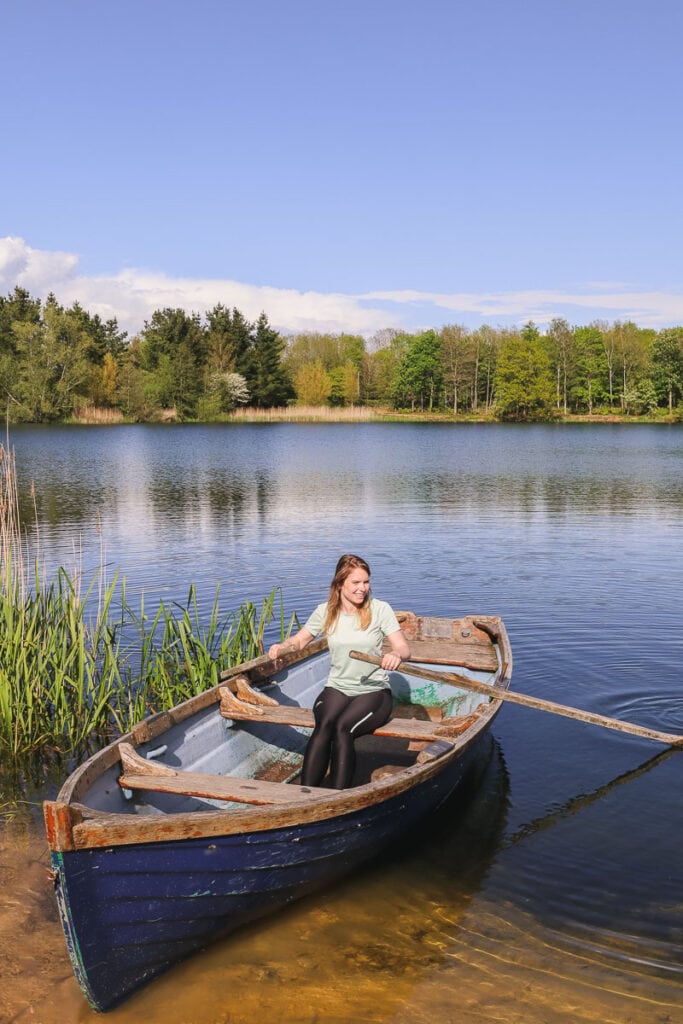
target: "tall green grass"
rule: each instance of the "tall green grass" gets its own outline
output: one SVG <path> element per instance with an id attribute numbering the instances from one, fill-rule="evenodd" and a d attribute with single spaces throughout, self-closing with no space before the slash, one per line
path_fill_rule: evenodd
<path id="1" fill-rule="evenodd" d="M 217 683 L 221 671 L 261 653 L 264 633 L 277 612 L 282 639 L 294 624 L 285 620 L 279 588 L 272 591 L 259 608 L 250 601 L 223 615 L 220 610 L 218 588 L 208 615 L 200 613 L 195 586 L 190 588 L 186 604 L 162 603 L 150 614 L 142 598 L 138 610 L 128 602 L 125 578 L 105 585 L 100 572 L 85 587 L 79 573 L 70 574 L 62 567 L 48 580 L 36 561 L 30 574 L 26 570 L 28 557 L 19 519 L 14 455 L 0 443 L 0 678 L 0 760 L 6 774 L 32 773 L 56 759 L 61 762 L 83 758 L 97 746 L 130 728 L 145 715 L 167 709 Z"/>

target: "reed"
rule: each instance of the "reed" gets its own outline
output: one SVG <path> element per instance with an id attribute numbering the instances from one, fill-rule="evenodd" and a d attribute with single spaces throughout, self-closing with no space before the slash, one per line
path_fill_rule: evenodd
<path id="1" fill-rule="evenodd" d="M 161 603 L 150 617 L 142 598 L 137 611 L 128 602 L 125 578 L 104 585 L 101 571 L 96 572 L 86 588 L 81 575 L 59 568 L 49 581 L 36 565 L 29 579 L 18 512 L 14 454 L 0 444 L 0 553 L 3 557 L 0 578 L 0 759 L 11 774 L 32 773 L 56 759 L 78 759 L 90 753 L 94 747 L 129 729 L 146 714 L 164 710 L 217 683 L 221 671 L 261 653 L 264 635 L 279 606 L 280 635 L 283 639 L 294 623 L 286 623 L 278 587 L 258 607 L 250 601 L 227 613 L 221 613 L 218 588 L 208 615 L 201 614 L 194 585 L 184 605 Z"/>
<path id="2" fill-rule="evenodd" d="M 87 405 L 75 410 L 71 418 L 72 422 L 84 425 L 110 425 L 123 423 L 125 418 L 122 412 L 118 409 L 91 405 Z"/>
<path id="3" fill-rule="evenodd" d="M 24 590 L 25 572 L 19 510 L 15 457 L 11 448 L 0 443 L 0 556 L 2 560 L 2 571 L 0 575 L 0 586 L 4 595 L 16 597 L 23 596 Z"/>
<path id="4" fill-rule="evenodd" d="M 218 683 L 220 671 L 260 654 L 264 632 L 271 620 L 278 593 L 275 589 L 264 601 L 260 610 L 251 601 L 224 615 L 219 614 L 218 592 L 206 623 L 201 621 L 193 586 L 186 606 L 159 605 L 153 618 L 147 616 L 143 602 L 138 613 L 125 600 L 125 581 L 115 581 L 105 589 L 96 613 L 89 613 L 94 579 L 83 596 L 64 569 L 59 569 L 55 580 L 28 593 L 22 603 L 2 594 L 0 613 L 0 755 L 19 765 L 40 755 L 47 760 L 53 755 L 86 755 L 98 744 L 128 730 L 145 715 L 164 710 Z"/>
<path id="5" fill-rule="evenodd" d="M 116 689 L 111 693 L 110 710 L 117 732 L 126 732 L 143 717 L 169 708 L 217 684 L 223 670 L 257 656 L 263 651 L 265 631 L 273 619 L 279 602 L 280 635 L 283 639 L 293 629 L 294 617 L 285 623 L 281 591 L 277 587 L 263 600 L 260 609 L 250 600 L 228 613 L 220 613 L 218 587 L 208 616 L 200 615 L 195 588 L 192 584 L 185 604 L 160 604 L 151 620 L 146 614 L 143 600 L 139 614 L 126 604 L 122 632 L 130 635 L 125 649 L 119 649 L 114 660 L 118 668 Z"/>
<path id="6" fill-rule="evenodd" d="M 246 408 L 237 409 L 229 415 L 229 420 L 237 422 L 367 422 L 384 419 L 383 411 L 362 406 L 347 407 L 303 406 L 294 405 L 285 407 L 268 409 Z"/>

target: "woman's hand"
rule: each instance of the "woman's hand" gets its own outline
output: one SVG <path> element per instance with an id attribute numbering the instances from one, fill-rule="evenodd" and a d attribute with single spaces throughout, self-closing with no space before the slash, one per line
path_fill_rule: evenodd
<path id="1" fill-rule="evenodd" d="M 388 652 L 383 655 L 381 665 L 384 670 L 389 671 L 395 671 L 401 663 L 402 659 L 397 653 L 392 652 Z"/>
<path id="2" fill-rule="evenodd" d="M 281 659 L 284 655 L 293 653 L 299 649 L 298 645 L 294 643 L 291 640 L 286 642 L 273 644 L 268 650 L 268 656 L 275 661 Z"/>
<path id="3" fill-rule="evenodd" d="M 410 659 L 410 648 L 403 633 L 400 629 L 387 636 L 391 650 L 387 652 L 383 655 L 381 665 L 387 671 L 395 671 L 402 662 Z"/>
<path id="4" fill-rule="evenodd" d="M 290 654 L 302 650 L 313 639 L 313 635 L 304 627 L 294 635 L 288 638 L 285 642 L 272 644 L 268 650 L 268 656 L 274 660 L 278 660 L 286 654 Z"/>

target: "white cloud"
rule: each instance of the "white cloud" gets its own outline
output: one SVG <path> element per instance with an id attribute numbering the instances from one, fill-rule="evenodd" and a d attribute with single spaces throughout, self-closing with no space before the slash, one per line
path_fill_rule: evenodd
<path id="1" fill-rule="evenodd" d="M 65 306 L 78 301 L 83 307 L 105 319 L 115 317 L 121 326 L 132 334 L 141 329 L 145 321 L 159 308 L 179 307 L 202 314 L 219 303 L 240 309 L 248 319 L 255 320 L 262 312 L 266 313 L 271 324 L 281 331 L 347 331 L 355 333 L 373 333 L 386 325 L 386 315 L 382 311 L 365 308 L 356 296 L 333 293 L 299 292 L 294 290 L 255 286 L 230 280 L 174 278 L 142 269 L 125 269 L 114 275 L 85 276 L 78 273 L 79 257 L 73 254 L 32 249 L 19 237 L 0 238 L 0 293 L 6 294 L 17 285 L 25 288 L 34 296 L 43 298 L 52 291 Z"/>
<path id="2" fill-rule="evenodd" d="M 537 290 L 491 293 L 455 293 L 451 294 L 408 291 L 370 293 L 365 299 L 403 306 L 416 305 L 466 317 L 469 322 L 473 315 L 494 326 L 500 322 L 522 323 L 531 320 L 542 325 L 557 316 L 564 316 L 573 323 L 584 323 L 593 319 L 632 320 L 642 327 L 659 327 L 683 323 L 683 292 L 630 291 L 625 287 L 617 291 L 612 284 L 610 291 L 593 291 L 589 285 L 584 291 Z"/>
<path id="3" fill-rule="evenodd" d="M 79 261 L 77 256 L 73 254 L 32 249 L 20 238 L 8 236 L 0 239 L 0 286 L 4 292 L 13 289 L 15 284 L 19 284 L 35 295 L 42 294 L 45 282 L 63 282 L 74 274 Z M 51 289 L 47 287 L 45 294 Z"/>
<path id="4" fill-rule="evenodd" d="M 637 291 L 616 283 L 588 284 L 577 290 L 534 290 L 499 292 L 463 293 L 420 292 L 415 290 L 379 291 L 356 295 L 261 287 L 231 280 L 175 278 L 141 269 L 126 269 L 112 275 L 87 276 L 79 273 L 79 257 L 75 254 L 34 249 L 17 237 L 0 238 L 0 294 L 6 294 L 19 284 L 34 296 L 44 298 L 51 290 L 65 306 L 76 301 L 104 319 L 115 317 L 122 328 L 134 335 L 157 309 L 176 306 L 202 315 L 219 303 L 238 308 L 252 321 L 265 311 L 271 324 L 282 332 L 314 331 L 349 332 L 369 336 L 387 326 L 413 330 L 457 321 L 473 328 L 487 322 L 493 326 L 520 324 L 532 319 L 541 326 L 556 316 L 566 317 L 572 324 L 584 324 L 594 319 L 633 320 L 640 326 L 660 328 L 672 324 L 683 324 L 683 291 Z"/>

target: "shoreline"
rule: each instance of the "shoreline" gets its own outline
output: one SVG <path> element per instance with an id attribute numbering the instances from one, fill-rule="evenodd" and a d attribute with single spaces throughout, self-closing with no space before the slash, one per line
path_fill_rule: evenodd
<path id="1" fill-rule="evenodd" d="M 56 426 L 197 425 L 228 425 L 282 423 L 352 424 L 397 423 L 434 423 L 456 425 L 479 424 L 505 425 L 514 424 L 540 425 L 603 424 L 634 424 L 675 425 L 683 422 L 683 413 L 650 416 L 606 413 L 559 415 L 543 419 L 499 419 L 491 415 L 484 415 L 410 412 L 375 410 L 366 408 L 333 410 L 309 408 L 299 410 L 294 407 L 241 412 L 210 420 L 181 420 L 174 416 L 141 420 L 83 415 L 46 423 L 32 422 L 14 423 L 9 426 Z"/>

